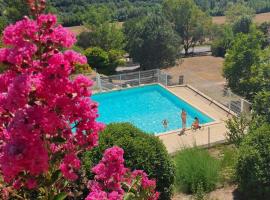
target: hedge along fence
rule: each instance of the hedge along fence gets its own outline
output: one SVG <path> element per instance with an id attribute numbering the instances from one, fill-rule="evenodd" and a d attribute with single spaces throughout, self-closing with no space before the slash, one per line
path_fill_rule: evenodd
<path id="1" fill-rule="evenodd" d="M 157 189 L 160 193 L 160 199 L 165 200 L 170 200 L 173 192 L 173 188 L 175 173 L 175 166 L 162 142 L 156 137 L 145 133 L 139 129 L 128 123 L 115 123 L 107 126 L 105 130 L 99 134 L 99 146 L 96 148 L 84 154 L 84 167 L 87 169 L 91 168 L 94 165 L 99 162 L 105 149 L 116 145 L 124 149 L 125 153 L 124 154 L 125 162 L 126 166 L 133 170 L 137 169 L 141 169 L 145 171 L 151 178 L 155 178 L 157 182 Z M 91 172 L 86 176 L 92 177 Z"/>

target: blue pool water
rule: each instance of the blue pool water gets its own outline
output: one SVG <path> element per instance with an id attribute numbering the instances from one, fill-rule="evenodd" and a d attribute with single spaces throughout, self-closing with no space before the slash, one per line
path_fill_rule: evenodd
<path id="1" fill-rule="evenodd" d="M 99 103 L 98 111 L 100 116 L 99 115 L 98 121 L 108 124 L 114 122 L 129 122 L 148 133 L 154 133 L 156 134 L 178 129 L 182 128 L 182 124 L 180 115 L 182 108 L 186 110 L 187 114 L 187 127 L 190 127 L 194 120 L 194 117 L 198 117 L 201 124 L 212 122 L 212 119 L 190 105 L 159 85 L 149 85 L 151 86 L 146 86 L 116 91 L 97 94 L 91 96 L 93 100 Z M 169 123 L 167 129 L 165 130 L 162 124 L 163 119 L 167 119 Z"/>

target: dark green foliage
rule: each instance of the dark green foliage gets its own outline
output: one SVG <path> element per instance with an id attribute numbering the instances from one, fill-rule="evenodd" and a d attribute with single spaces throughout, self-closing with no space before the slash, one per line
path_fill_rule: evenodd
<path id="1" fill-rule="evenodd" d="M 269 46 L 270 42 L 269 44 L 270 40 L 269 42 L 270 34 L 269 35 L 270 26 L 270 22 L 264 22 L 258 26 L 258 30 L 260 30 L 263 34 L 264 40 L 263 38 L 263 43 L 262 47 L 264 48 L 268 46 Z"/>
<path id="2" fill-rule="evenodd" d="M 217 56 L 224 57 L 226 53 L 231 46 L 232 42 L 234 38 L 234 34 L 232 30 L 232 27 L 228 25 L 225 25 L 222 29 L 221 33 L 217 34 L 219 35 L 215 37 L 211 45 L 212 54 L 215 56 Z"/>
<path id="3" fill-rule="evenodd" d="M 90 48 L 86 49 L 84 53 L 87 58 L 88 62 L 88 63 L 92 68 L 97 70 L 99 73 L 106 74 L 112 74 L 114 73 L 117 66 L 122 62 L 121 60 L 123 56 L 124 52 L 120 50 L 114 50 L 106 51 L 101 48 L 97 47 L 92 47 L 94 48 Z"/>
<path id="4" fill-rule="evenodd" d="M 266 121 L 267 120 L 270 124 L 270 89 L 269 91 L 265 91 L 259 92 L 256 96 L 254 100 L 253 108 L 256 114 L 257 114 L 264 117 Z"/>
<path id="5" fill-rule="evenodd" d="M 132 58 L 136 61 L 140 63 L 142 68 L 145 69 L 155 68 L 162 67 L 174 64 L 178 56 L 181 51 L 181 41 L 178 35 L 176 34 L 171 25 L 167 20 L 162 17 L 155 15 L 152 15 L 144 17 L 138 18 L 134 20 L 129 21 L 124 24 L 124 31 L 126 35 L 127 41 L 127 50 Z"/>
<path id="6" fill-rule="evenodd" d="M 249 133 L 242 143 L 240 147 L 239 154 L 236 171 L 237 175 L 237 179 L 240 190 L 242 191 L 246 198 L 254 200 L 259 200 L 268 199 L 270 195 L 270 173 L 269 169 L 270 163 L 270 126 L 265 124 L 259 128 Z"/>
<path id="7" fill-rule="evenodd" d="M 211 45 L 211 51 L 213 56 L 218 57 L 224 57 L 226 53 L 225 45 L 224 44 L 224 40 L 220 39 L 216 39 L 218 40 L 214 40 Z"/>
<path id="8" fill-rule="evenodd" d="M 104 131 L 99 135 L 99 146 L 91 151 L 87 152 L 84 156 L 84 166 L 86 169 L 90 169 L 90 167 L 98 163 L 102 156 L 102 154 L 106 149 L 115 145 L 120 147 L 124 149 L 125 165 L 133 170 L 137 169 L 141 169 L 145 171 L 151 178 L 155 178 L 157 182 L 157 189 L 161 194 L 160 199 L 165 200 L 169 200 L 172 194 L 173 189 L 174 177 L 175 168 L 171 159 L 167 152 L 165 147 L 161 141 L 157 137 L 149 135 L 143 132 L 132 125 L 127 123 L 122 123 L 118 124 L 112 124 L 108 125 Z M 92 176 L 89 173 L 88 176 Z"/>
<path id="9" fill-rule="evenodd" d="M 234 22 L 232 26 L 232 31 L 233 29 L 234 34 L 242 33 L 246 33 L 245 34 L 249 33 L 252 22 L 252 18 L 249 16 L 242 16 L 242 17 L 238 19 Z"/>
<path id="10" fill-rule="evenodd" d="M 228 85 L 232 91 L 250 100 L 252 99 L 257 91 L 257 87 L 253 84 L 251 79 L 252 77 L 252 66 L 258 63 L 260 59 L 261 47 L 262 43 L 261 38 L 261 33 L 257 31 L 254 31 L 249 34 L 243 34 L 241 33 L 237 35 L 232 44 L 232 46 L 228 52 L 228 54 L 225 59 L 224 68 L 223 70 L 224 76 L 227 80 Z"/>
<path id="11" fill-rule="evenodd" d="M 101 24 L 98 26 L 92 27 L 91 31 L 87 31 L 83 32 L 78 36 L 78 40 L 77 45 L 83 48 L 94 47 L 96 46 L 101 48 L 107 51 L 111 49 L 117 49 L 121 50 L 124 48 L 125 42 L 125 38 L 121 28 L 117 28 L 116 24 L 111 24 L 107 22 L 103 23 L 105 24 Z"/>
<path id="12" fill-rule="evenodd" d="M 177 154 L 175 158 L 176 168 L 176 184 L 177 188 L 184 192 L 189 193 L 194 193 L 201 192 L 200 189 L 204 192 L 209 192 L 215 189 L 217 183 L 219 179 L 218 173 L 220 168 L 219 161 L 214 158 L 210 156 L 207 150 L 196 148 L 186 149 L 181 151 Z"/>

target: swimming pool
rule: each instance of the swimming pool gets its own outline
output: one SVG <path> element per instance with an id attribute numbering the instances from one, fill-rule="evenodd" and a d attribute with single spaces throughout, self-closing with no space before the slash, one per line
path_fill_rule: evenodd
<path id="1" fill-rule="evenodd" d="M 182 124 L 180 114 L 183 108 L 187 113 L 187 127 L 190 127 L 193 122 L 195 117 L 199 117 L 200 125 L 215 121 L 209 117 L 176 96 L 158 84 L 156 85 L 151 85 L 115 91 L 96 94 L 92 96 L 93 100 L 99 103 L 98 111 L 99 117 L 97 120 L 106 124 L 117 122 L 129 122 L 148 133 L 157 134 L 182 128 Z M 169 123 L 167 129 L 163 129 L 162 120 L 167 119 Z"/>

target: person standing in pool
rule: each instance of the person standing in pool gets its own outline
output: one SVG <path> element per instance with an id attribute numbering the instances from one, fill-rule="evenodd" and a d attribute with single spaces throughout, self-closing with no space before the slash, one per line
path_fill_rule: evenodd
<path id="1" fill-rule="evenodd" d="M 186 128 L 186 124 L 187 114 L 185 110 L 183 108 L 181 114 L 182 125 L 182 129 L 181 134 L 184 134 Z"/>

